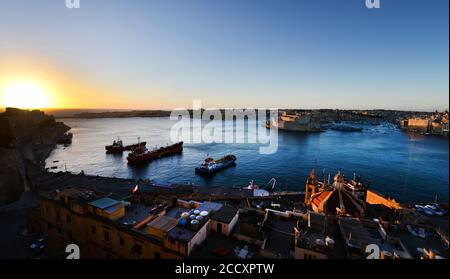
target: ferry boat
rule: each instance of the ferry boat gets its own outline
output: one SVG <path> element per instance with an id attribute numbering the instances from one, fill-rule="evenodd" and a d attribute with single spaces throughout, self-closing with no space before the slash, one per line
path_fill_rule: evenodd
<path id="1" fill-rule="evenodd" d="M 195 169 L 196 173 L 203 174 L 210 174 L 215 173 L 228 167 L 235 165 L 236 157 L 237 156 L 230 154 L 232 155 L 227 155 L 217 160 L 215 160 L 211 157 L 207 157 L 201 165 L 201 166 Z"/>
<path id="2" fill-rule="evenodd" d="M 145 147 L 142 146 L 134 149 L 127 157 L 128 163 L 131 164 L 133 163 L 148 162 L 164 157 L 182 153 L 183 149 L 183 142 L 179 142 L 174 144 L 163 147 L 157 148 L 153 150 L 149 150 Z"/>
<path id="3" fill-rule="evenodd" d="M 146 142 L 140 142 L 138 138 L 138 144 L 135 144 L 124 146 L 122 140 L 118 139 L 119 140 L 114 140 L 112 145 L 105 146 L 106 151 L 109 153 L 120 153 L 124 151 L 132 151 L 137 148 L 146 146 Z"/>

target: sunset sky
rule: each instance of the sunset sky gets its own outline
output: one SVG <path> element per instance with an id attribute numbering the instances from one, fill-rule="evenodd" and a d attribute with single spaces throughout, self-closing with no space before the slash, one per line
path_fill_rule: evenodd
<path id="1" fill-rule="evenodd" d="M 0 0 L 0 107 L 15 104 L 26 106 L 70 108 L 171 109 L 177 107 L 191 107 L 193 99 L 201 99 L 205 107 L 346 108 L 364 109 L 371 108 L 429 110 L 447 109 L 449 100 L 449 59 L 448 0 L 381 0 L 382 8 L 369 10 L 365 6 L 365 0 L 154 0 L 81 0 L 81 9 L 66 9 L 64 0 Z"/>

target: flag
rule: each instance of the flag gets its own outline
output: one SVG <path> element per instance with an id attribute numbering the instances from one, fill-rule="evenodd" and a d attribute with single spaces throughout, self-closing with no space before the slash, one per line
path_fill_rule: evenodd
<path id="1" fill-rule="evenodd" d="M 133 194 L 137 192 L 139 187 L 139 185 L 136 185 L 132 190 L 132 192 Z"/>

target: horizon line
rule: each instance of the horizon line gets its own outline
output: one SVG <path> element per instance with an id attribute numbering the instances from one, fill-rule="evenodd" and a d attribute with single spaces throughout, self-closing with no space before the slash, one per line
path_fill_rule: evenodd
<path id="1" fill-rule="evenodd" d="M 7 107 L 0 107 L 0 109 L 5 110 L 8 108 L 11 108 L 25 110 L 39 110 L 43 111 L 56 110 L 98 110 L 103 112 L 126 111 L 172 111 L 177 109 L 181 109 L 181 107 L 170 109 L 155 108 L 151 109 L 125 108 L 55 108 L 29 108 Z M 449 111 L 449 108 L 442 109 L 428 110 L 406 109 L 382 108 L 361 109 L 355 108 L 273 108 L 279 110 L 315 110 L 335 110 L 352 111 L 350 110 L 359 111 L 375 111 L 379 110 L 390 111 L 413 112 L 426 112 L 431 113 L 436 111 L 441 112 Z M 226 108 L 218 108 L 219 110 L 234 109 L 253 109 L 257 110 L 261 108 L 252 107 L 254 108 L 237 107 L 233 108 L 228 107 Z M 192 110 L 192 108 L 186 108 L 184 109 Z M 272 108 L 264 108 L 267 110 Z"/>

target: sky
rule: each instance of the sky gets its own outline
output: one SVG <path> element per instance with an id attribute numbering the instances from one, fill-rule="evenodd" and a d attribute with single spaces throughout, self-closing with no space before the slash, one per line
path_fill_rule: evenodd
<path id="1" fill-rule="evenodd" d="M 13 83 L 30 83 L 40 87 L 48 98 L 46 106 L 64 108 L 169 109 L 192 106 L 192 100 L 201 100 L 204 107 L 309 108 L 432 110 L 448 109 L 449 97 L 449 0 L 381 0 L 381 9 L 366 9 L 365 0 L 94 0 L 80 0 L 81 9 L 66 9 L 65 0 L 0 0 L 0 107 L 7 103 L 6 93 Z M 19 100 L 22 89 L 8 92 Z M 31 98 L 28 103 L 40 103 L 28 95 L 23 95 Z"/>

